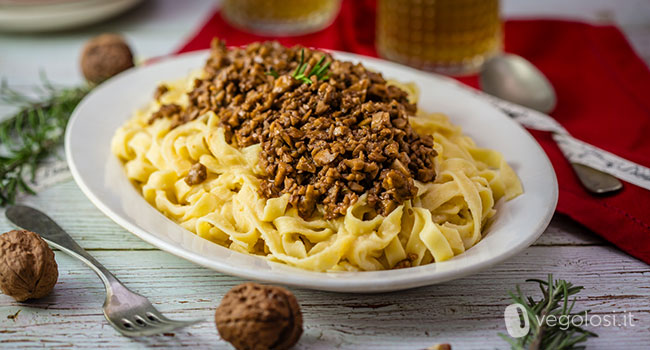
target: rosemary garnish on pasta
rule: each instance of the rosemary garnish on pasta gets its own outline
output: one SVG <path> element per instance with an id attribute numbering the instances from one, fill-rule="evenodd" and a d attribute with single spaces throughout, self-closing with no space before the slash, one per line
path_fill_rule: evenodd
<path id="1" fill-rule="evenodd" d="M 279 77 L 279 73 L 273 68 L 271 67 L 269 71 L 264 74 L 269 75 L 275 77 L 273 78 L 277 78 Z"/>
<path id="2" fill-rule="evenodd" d="M 37 167 L 43 159 L 54 152 L 57 146 L 62 142 L 65 129 L 70 116 L 75 107 L 90 90 L 88 86 L 65 88 L 54 86 L 47 79 L 43 78 L 43 86 L 35 90 L 38 96 L 32 98 L 9 87 L 4 80 L 0 86 L 0 100 L 3 104 L 18 107 L 19 111 L 0 123 L 0 207 L 13 203 L 18 193 L 34 193 L 27 181 L 33 181 Z"/>
<path id="3" fill-rule="evenodd" d="M 310 78 L 312 76 L 316 76 L 317 81 L 323 81 L 329 79 L 328 71 L 331 61 L 324 64 L 323 63 L 327 55 L 323 55 L 319 61 L 312 68 L 309 72 L 305 74 L 306 69 L 308 64 L 304 62 L 304 49 L 302 49 L 300 56 L 299 64 L 291 75 L 295 79 L 309 85 L 313 83 Z M 264 74 L 278 78 L 280 74 L 272 68 Z"/>
<path id="4" fill-rule="evenodd" d="M 299 64 L 295 71 L 294 71 L 292 75 L 295 79 L 307 84 L 312 84 L 310 77 L 315 75 L 318 81 L 320 81 L 328 79 L 327 70 L 332 61 L 328 62 L 323 65 L 322 64 L 326 57 L 324 54 L 321 58 L 307 74 L 304 73 L 308 65 L 304 61 L 304 49 L 302 49 Z"/>
<path id="5" fill-rule="evenodd" d="M 513 339 L 504 334 L 498 334 L 510 344 L 512 350 L 540 350 L 544 349 L 565 350 L 573 350 L 584 349 L 584 346 L 577 346 L 577 344 L 584 342 L 590 337 L 597 337 L 597 335 L 569 322 L 565 327 L 558 323 L 551 326 L 546 320 L 547 318 L 571 320 L 574 316 L 578 316 L 585 313 L 585 311 L 577 312 L 572 311 L 576 300 L 569 301 L 570 297 L 580 292 L 585 287 L 575 286 L 570 282 L 560 279 L 554 280 L 552 274 L 548 274 L 548 281 L 537 279 L 527 279 L 526 282 L 537 282 L 542 293 L 542 299 L 536 301 L 530 296 L 525 296 L 518 285 L 516 289 L 516 293 L 510 292 L 510 297 L 514 302 L 522 305 L 526 311 L 524 316 L 530 325 L 530 331 L 524 337 Z"/>

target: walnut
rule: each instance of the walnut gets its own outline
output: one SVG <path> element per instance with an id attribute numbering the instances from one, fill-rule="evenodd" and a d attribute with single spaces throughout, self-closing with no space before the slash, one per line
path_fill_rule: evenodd
<path id="1" fill-rule="evenodd" d="M 232 288 L 223 298 L 220 305 L 216 310 L 215 319 L 218 331 L 222 338 L 231 343 L 237 350 L 281 350 L 290 348 L 297 342 L 302 333 L 302 316 L 299 305 L 294 295 L 289 291 L 281 287 L 265 285 L 254 283 L 245 283 Z"/>
<path id="2" fill-rule="evenodd" d="M 84 47 L 81 56 L 81 67 L 84 77 L 91 82 L 97 84 L 125 70 L 134 66 L 133 57 L 131 50 L 122 37 L 116 34 L 103 34 L 89 40 Z"/>
<path id="3" fill-rule="evenodd" d="M 58 269 L 53 252 L 42 238 L 34 232 L 21 230 L 13 230 L 0 235 L 0 288 L 3 293 L 12 297 L 18 301 L 24 301 L 28 299 L 44 297 L 50 293 L 58 279 Z"/>

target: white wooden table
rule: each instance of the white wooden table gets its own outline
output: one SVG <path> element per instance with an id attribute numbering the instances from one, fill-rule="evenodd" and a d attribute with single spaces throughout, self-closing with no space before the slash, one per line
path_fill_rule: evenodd
<path id="1" fill-rule="evenodd" d="M 586 287 L 578 298 L 578 309 L 591 309 L 594 315 L 615 315 L 632 314 L 632 326 L 589 327 L 601 336 L 588 342 L 589 349 L 650 349 L 650 266 L 621 252 L 566 217 L 556 215 L 548 229 L 535 244 L 517 256 L 483 273 L 443 284 L 401 292 L 373 295 L 353 295 L 294 289 L 304 313 L 305 330 L 297 349 L 422 349 L 437 343 L 451 343 L 454 349 L 500 349 L 508 346 L 496 333 L 505 332 L 503 313 L 509 302 L 508 292 L 527 278 L 544 278 L 548 272 Z M 149 297 L 159 309 L 177 319 L 206 318 L 205 322 L 172 334 L 135 340 L 119 336 L 104 320 L 101 310 L 104 290 L 96 276 L 79 262 L 59 252 L 56 256 L 60 273 L 59 281 L 51 296 L 37 301 L 18 303 L 0 294 L 0 348 L 120 348 L 174 347 L 230 349 L 218 336 L 213 321 L 213 313 L 223 294 L 244 280 L 214 272 L 158 250 L 122 229 L 99 212 L 70 180 L 41 191 L 38 196 L 23 198 L 23 202 L 43 209 L 126 284 L 136 291 Z M 212 1 L 168 1 L 149 2 L 125 17 L 84 30 L 49 36 L 0 34 L 0 77 L 6 77 L 11 84 L 30 85 L 38 81 L 38 68 L 44 68 L 54 82 L 79 83 L 76 65 L 78 49 L 86 38 L 106 30 L 124 32 L 142 58 L 168 53 L 185 38 L 216 3 Z M 592 20 L 614 20 L 621 25 L 646 62 L 650 62 L 650 3 L 645 0 L 607 0 L 555 1 L 506 0 L 503 5 L 506 16 L 543 14 L 568 16 Z M 12 229 L 0 209 L 0 233 Z M 524 291 L 536 293 L 534 284 L 524 284 Z"/>

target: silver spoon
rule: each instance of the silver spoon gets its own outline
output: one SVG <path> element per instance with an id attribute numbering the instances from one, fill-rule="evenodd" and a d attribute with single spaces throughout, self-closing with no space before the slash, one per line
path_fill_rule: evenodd
<path id="1" fill-rule="evenodd" d="M 482 90 L 496 97 L 548 114 L 555 108 L 557 100 L 554 88 L 542 72 L 537 69 L 534 65 L 522 57 L 512 54 L 501 54 L 486 61 L 479 76 L 479 82 Z M 622 188 L 622 184 L 616 177 L 585 165 L 571 162 L 571 165 L 584 187 L 591 192 L 597 194 L 602 194 L 616 191 Z"/>

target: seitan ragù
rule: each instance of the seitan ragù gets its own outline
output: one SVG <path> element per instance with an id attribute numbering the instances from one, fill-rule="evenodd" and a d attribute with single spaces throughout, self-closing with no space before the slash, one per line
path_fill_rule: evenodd
<path id="1" fill-rule="evenodd" d="M 414 180 L 426 183 L 434 180 L 433 159 L 436 155 L 432 135 L 418 135 L 411 127 L 408 118 L 416 113 L 416 106 L 408 101 L 406 92 L 388 84 L 381 74 L 369 70 L 359 63 L 355 64 L 334 59 L 327 53 L 298 46 L 287 48 L 275 42 L 254 43 L 242 48 L 226 48 L 223 41 L 214 40 L 210 57 L 205 65 L 206 76 L 194 81 L 194 89 L 188 93 L 189 105 L 184 108 L 174 104 L 163 105 L 152 116 L 150 123 L 159 118 L 172 118 L 174 127 L 193 120 L 211 110 L 219 116 L 229 144 L 240 148 L 259 143 L 262 147 L 259 158 L 266 175 L 261 184 L 261 194 L 268 199 L 290 193 L 290 202 L 304 219 L 311 217 L 318 203 L 324 204 L 326 219 L 342 216 L 361 194 L 368 192 L 367 203 L 383 216 L 418 193 Z M 328 69 L 322 80 L 313 74 L 307 82 L 293 77 L 302 61 L 302 71 L 309 72 L 320 62 Z"/>

